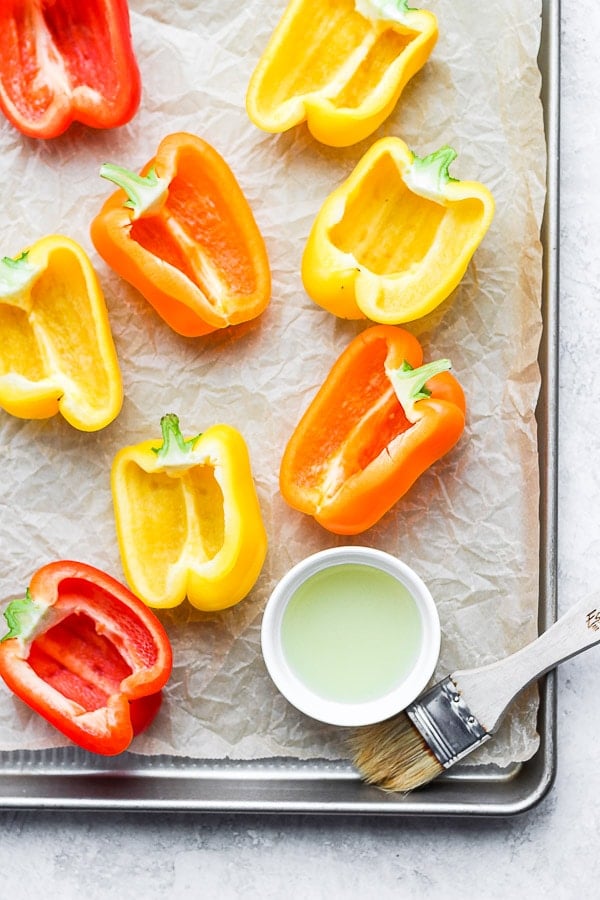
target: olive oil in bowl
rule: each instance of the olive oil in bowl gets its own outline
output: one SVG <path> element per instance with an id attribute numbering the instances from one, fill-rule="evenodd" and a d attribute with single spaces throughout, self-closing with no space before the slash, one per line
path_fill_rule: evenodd
<path id="1" fill-rule="evenodd" d="M 419 654 L 422 636 L 421 616 L 415 601 L 405 585 L 388 573 L 372 566 L 359 563 L 346 563 L 324 568 L 312 575 L 297 588 L 286 607 L 282 618 L 281 637 L 283 653 L 292 671 L 309 689 L 325 699 L 345 703 L 360 703 L 372 700 L 395 689 L 411 670 Z"/>
<path id="2" fill-rule="evenodd" d="M 368 547 L 339 547 L 319 552 L 298 563 L 276 586 L 265 609 L 262 626 L 262 650 L 267 669 L 279 691 L 301 711 L 319 720 L 333 724 L 355 726 L 380 721 L 402 710 L 423 690 L 433 673 L 440 649 L 440 627 L 436 607 L 426 586 L 409 566 L 389 554 Z"/>

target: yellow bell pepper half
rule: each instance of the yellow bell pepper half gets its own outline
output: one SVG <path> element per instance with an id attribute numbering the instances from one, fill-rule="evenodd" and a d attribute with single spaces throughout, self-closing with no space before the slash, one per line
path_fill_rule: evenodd
<path id="1" fill-rule="evenodd" d="M 246 98 L 246 107 L 251 122 L 267 132 L 283 132 L 304 121 L 315 138 L 325 144 L 338 147 L 350 145 L 367 137 L 391 114 L 406 84 L 427 61 L 438 38 L 437 19 L 431 12 L 409 8 L 406 0 L 291 0 L 285 11 L 251 77 Z"/>
<path id="2" fill-rule="evenodd" d="M 95 272 L 83 248 L 66 236 L 52 235 L 41 239 L 15 258 L 3 257 L 0 261 L 0 407 L 16 417 L 31 419 L 48 418 L 60 412 L 69 423 L 79 430 L 96 431 L 109 424 L 119 413 L 122 403 L 122 382 L 104 298 Z"/>
<path id="3" fill-rule="evenodd" d="M 260 574 L 267 550 L 267 540 L 252 475 L 248 451 L 242 435 L 233 427 L 222 424 L 214 425 L 196 437 L 183 439 L 176 414 L 167 414 L 161 419 L 162 442 L 152 440 L 120 450 L 113 461 L 111 480 L 117 534 L 125 576 L 132 591 L 150 607 L 167 608 L 177 606 L 187 597 L 194 607 L 207 611 L 220 610 L 238 603 L 250 592 Z"/>
<path id="4" fill-rule="evenodd" d="M 319 305 L 340 317 L 352 319 L 367 318 L 380 324 L 398 324 L 415 320 L 427 314 L 451 294 L 463 277 L 473 255 L 491 224 L 495 206 L 492 194 L 482 183 L 453 179 L 448 169 L 457 154 L 448 146 L 422 158 L 417 157 L 400 138 L 392 137 L 378 140 L 365 154 L 347 180 L 328 197 L 318 213 L 309 235 L 302 259 L 302 279 L 307 293 Z"/>

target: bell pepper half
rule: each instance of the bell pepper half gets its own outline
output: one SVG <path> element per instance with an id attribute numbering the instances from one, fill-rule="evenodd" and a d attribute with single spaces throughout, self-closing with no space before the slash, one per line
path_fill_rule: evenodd
<path id="1" fill-rule="evenodd" d="M 366 318 L 382 324 L 397 324 L 415 320 L 430 312 L 451 294 L 463 277 L 473 255 L 490 226 L 494 212 L 494 199 L 488 188 L 478 182 L 456 180 L 449 175 L 449 166 L 457 155 L 451 147 L 445 147 L 423 158 L 417 157 L 400 138 L 391 137 L 378 140 L 364 155 L 348 178 L 326 199 L 312 226 L 302 258 L 302 279 L 307 293 L 319 305 L 342 318 Z"/>
<path id="2" fill-rule="evenodd" d="M 246 99 L 247 114 L 254 124 L 266 132 L 283 132 L 304 121 L 315 138 L 325 144 L 338 147 L 350 145 L 367 137 L 391 114 L 406 84 L 425 64 L 437 40 L 438 32 L 437 19 L 431 12 L 409 8 L 407 0 L 292 0 L 287 7 L 250 79 Z"/>
<path id="3" fill-rule="evenodd" d="M 150 607 L 164 608 L 177 606 L 187 597 L 192 605 L 201 610 L 214 611 L 234 605 L 247 595 L 259 576 L 266 554 L 267 540 L 252 476 L 248 451 L 242 435 L 233 427 L 223 424 L 214 425 L 198 436 L 184 440 L 176 414 L 166 414 L 161 421 L 162 440 L 152 440 L 119 450 L 112 465 L 112 492 L 117 533 L 124 570 L 131 589 Z"/>
<path id="4" fill-rule="evenodd" d="M 0 107 L 12 124 L 27 136 L 44 139 L 54 138 L 64 132 L 74 120 L 95 128 L 111 128 L 127 123 L 134 115 L 139 105 L 141 93 L 141 80 L 131 40 L 127 0 L 8 0 L 4 0 L 0 5 Z"/>
<path id="5" fill-rule="evenodd" d="M 138 175 L 114 164 L 104 164 L 99 174 L 119 185 L 119 189 L 107 200 L 91 226 L 91 237 L 98 252 L 115 271 L 140 291 L 163 319 L 178 333 L 185 336 L 198 336 L 255 318 L 264 311 L 270 299 L 271 284 L 270 269 L 264 242 L 247 201 L 227 163 L 209 144 L 194 135 L 179 133 L 166 137 L 159 146 L 156 155 Z"/>
<path id="6" fill-rule="evenodd" d="M 280 490 L 288 505 L 312 516 L 329 531 L 339 534 L 357 534 L 371 527 L 405 494 L 423 472 L 452 448 L 462 434 L 465 423 L 465 401 L 461 386 L 449 372 L 450 362 L 444 359 L 422 365 L 422 349 L 416 338 L 402 328 L 377 324 L 357 335 L 340 356 L 294 431 L 285 449 L 280 468 Z"/>
<path id="7" fill-rule="evenodd" d="M 34 419 L 51 417 L 59 411 L 74 428 L 85 431 L 95 431 L 109 424 L 119 413 L 122 403 L 122 381 L 103 294 L 93 267 L 83 248 L 69 238 L 59 235 L 52 235 L 41 239 L 15 258 L 5 257 L 0 260 L 0 407 L 16 417 Z"/>
<path id="8" fill-rule="evenodd" d="M 115 755 L 127 749 L 135 735 L 152 721 L 160 706 L 161 692 L 171 673 L 172 651 L 166 632 L 154 614 L 124 586 L 104 572 L 80 562 L 62 560 L 45 565 L 33 575 L 25 598 L 11 601 L 4 613 L 9 629 L 0 642 L 0 676 L 16 695 L 72 741 L 86 750 L 103 755 Z"/>

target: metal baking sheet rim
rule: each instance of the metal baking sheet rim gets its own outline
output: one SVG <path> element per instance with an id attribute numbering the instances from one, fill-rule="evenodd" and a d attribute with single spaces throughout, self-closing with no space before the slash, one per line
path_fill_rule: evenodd
<path id="1" fill-rule="evenodd" d="M 272 760 L 242 762 L 190 760 L 161 757 L 153 759 L 127 754 L 110 762 L 72 748 L 48 751 L 0 753 L 0 808 L 41 809 L 216 812 L 338 815 L 455 816 L 508 816 L 522 813 L 538 805 L 553 785 L 556 766 L 556 680 L 552 672 L 540 684 L 540 704 L 538 717 L 539 751 L 528 761 L 500 771 L 494 766 L 457 768 L 425 787 L 408 795 L 387 794 L 363 783 L 348 762 Z M 547 194 L 542 233 L 544 249 L 543 311 L 544 327 L 540 353 L 542 387 L 537 412 L 539 433 L 540 505 L 539 628 L 543 630 L 556 619 L 557 386 L 558 380 L 558 195 L 560 43 L 560 0 L 542 0 L 542 38 L 539 58 L 548 155 Z"/>

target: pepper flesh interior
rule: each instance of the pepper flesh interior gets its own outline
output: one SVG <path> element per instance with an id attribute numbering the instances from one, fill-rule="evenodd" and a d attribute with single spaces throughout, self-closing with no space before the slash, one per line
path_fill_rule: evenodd
<path id="1" fill-rule="evenodd" d="M 78 578 L 65 578 L 58 586 L 57 609 L 74 610 L 50 628 L 33 639 L 27 660 L 40 677 L 54 687 L 62 694 L 90 711 L 104 707 L 109 696 L 119 692 L 123 680 L 133 673 L 128 657 L 149 668 L 156 664 L 158 652 L 152 636 L 130 608 L 99 586 Z M 93 617 L 96 608 L 99 612 L 98 619 L 112 622 L 111 632 Z"/>
<path id="2" fill-rule="evenodd" d="M 313 485 L 317 506 L 326 498 L 332 497 L 353 474 L 363 470 L 391 445 L 393 440 L 413 426 L 408 420 L 385 371 L 385 361 L 388 349 L 386 342 L 382 340 L 367 345 L 353 370 L 356 392 L 346 383 L 343 396 L 339 396 L 337 404 L 331 404 L 331 414 L 315 424 L 310 443 L 306 442 L 297 461 L 299 482 L 307 486 Z"/>
<path id="3" fill-rule="evenodd" d="M 369 96 L 380 82 L 386 72 L 416 36 L 416 32 L 403 34 L 390 28 L 380 33 L 368 49 L 355 72 L 344 87 L 333 99 L 335 107 L 352 109 L 359 107 Z M 366 40 L 363 44 L 363 50 L 367 45 Z"/>
<path id="4" fill-rule="evenodd" d="M 71 393 L 81 394 L 81 402 L 93 409 L 104 409 L 110 386 L 104 363 L 96 342 L 90 339 L 96 332 L 88 286 L 76 256 L 65 248 L 57 247 L 51 251 L 47 267 L 32 285 L 26 308 L 0 301 L 0 331 L 3 336 L 0 348 L 0 375 L 15 371 L 32 382 L 56 379 L 58 396 L 63 393 L 68 382 Z"/>
<path id="5" fill-rule="evenodd" d="M 222 548 L 225 538 L 224 500 L 222 491 L 215 477 L 214 468 L 210 465 L 196 465 L 175 476 L 162 472 L 146 472 L 133 460 L 128 463 L 122 482 L 127 486 L 127 506 L 130 512 L 130 525 L 135 537 L 131 542 L 131 548 L 139 548 L 141 556 L 130 560 L 130 565 L 136 572 L 136 577 L 148 585 L 148 591 L 154 596 L 168 593 L 170 570 L 185 560 L 187 553 L 189 565 L 197 566 L 215 557 Z"/>
<path id="6" fill-rule="evenodd" d="M 89 711 L 104 707 L 110 695 L 118 692 L 121 681 L 131 674 L 132 670 L 109 639 L 95 630 L 94 622 L 84 613 L 70 615 L 33 641 L 28 659 L 36 674 L 66 697 L 76 702 Z"/>
<path id="7" fill-rule="evenodd" d="M 252 265 L 252 253 L 230 207 L 230 203 L 213 179 L 194 162 L 192 156 L 188 162 L 185 151 L 180 154 L 179 167 L 186 174 L 177 174 L 170 183 L 167 201 L 159 214 L 133 220 L 130 237 L 151 253 L 178 269 L 200 288 L 210 302 L 227 314 L 229 297 L 235 298 L 234 306 L 238 306 L 241 296 L 251 297 L 257 289 L 256 274 Z"/>
<path id="8" fill-rule="evenodd" d="M 349 195 L 342 218 L 330 229 L 329 236 L 332 243 L 342 252 L 352 254 L 358 263 L 377 275 L 389 275 L 406 272 L 423 261 L 433 247 L 447 259 L 452 260 L 460 254 L 482 215 L 484 205 L 478 198 L 470 198 L 442 204 L 413 193 L 403 181 L 397 165 L 388 152 L 381 156 L 356 189 Z"/>
<path id="9" fill-rule="evenodd" d="M 54 3 L 4 3 L 0 5 L 0 53 L 5 67 L 13 67 L 5 82 L 11 101 L 20 112 L 31 119 L 41 119 L 54 100 L 54 95 L 44 78 L 39 77 L 40 66 L 34 63 L 44 59 L 48 51 L 45 47 L 31 47 L 31 36 L 36 32 L 47 47 L 55 48 L 51 54 L 53 67 L 65 65 L 61 75 L 72 87 L 84 85 L 88 92 L 110 98 L 118 94 L 120 88 L 110 54 L 111 45 L 110 26 L 105 13 L 105 4 L 89 0 L 61 0 Z M 95 54 L 82 55 L 82 48 L 89 45 L 89 35 L 94 35 Z M 107 56 L 102 55 L 103 48 L 110 48 Z M 32 27 L 31 19 L 37 23 Z"/>
<path id="10" fill-rule="evenodd" d="M 27 310 L 10 304 L 4 303 L 0 301 L 0 331 L 2 335 L 2 340 L 0 348 L 0 374 L 4 375 L 10 372 L 19 372 L 27 379 L 34 382 L 42 380 L 46 374 L 41 352 L 32 327 Z"/>
<path id="11" fill-rule="evenodd" d="M 280 48 L 279 57 L 287 60 L 285 74 L 277 69 L 275 95 L 259 98 L 258 103 L 265 106 L 265 114 L 269 115 L 270 110 L 296 98 L 325 90 L 337 107 L 357 108 L 378 86 L 387 69 L 405 50 L 408 44 L 417 37 L 419 33 L 382 24 L 377 29 L 354 9 L 354 0 L 342 0 L 335 4 L 314 0 L 304 4 L 293 29 L 289 31 Z M 300 33 L 303 40 L 297 40 Z"/>

